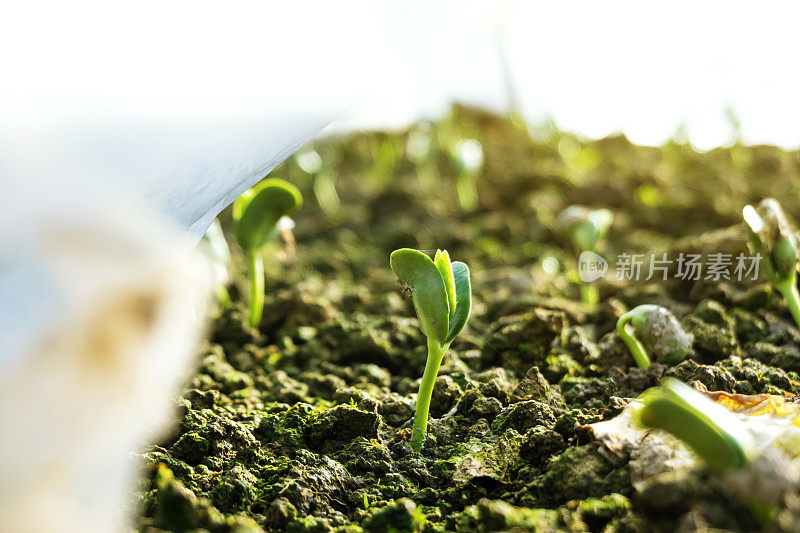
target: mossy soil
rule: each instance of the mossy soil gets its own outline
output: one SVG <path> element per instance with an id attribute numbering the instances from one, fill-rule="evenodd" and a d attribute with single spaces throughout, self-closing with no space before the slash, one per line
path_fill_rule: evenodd
<path id="1" fill-rule="evenodd" d="M 552 531 L 665 531 L 710 528 L 737 530 L 778 529 L 798 511 L 787 501 L 769 523 L 758 522 L 714 474 L 700 468 L 689 477 L 633 491 L 625 458 L 606 453 L 585 426 L 618 415 L 625 398 L 634 397 L 666 375 L 703 383 L 712 391 L 800 393 L 800 336 L 782 300 L 762 281 L 724 280 L 617 281 L 612 274 L 597 283 L 601 302 L 593 308 L 581 303 L 574 249 L 552 231 L 552 222 L 570 203 L 609 208 L 616 217 L 601 252 L 612 264 L 619 253 L 736 253 L 746 250 L 740 215 L 743 206 L 774 195 L 797 220 L 800 155 L 771 146 L 734 145 L 699 154 L 684 142 L 672 141 L 659 148 L 633 146 L 622 135 L 589 142 L 547 126 L 531 133 L 517 121 L 457 106 L 446 119 L 401 132 L 360 134 L 316 145 L 323 167 L 315 171 L 314 154 L 299 154 L 272 173 L 301 187 L 306 203 L 296 215 L 295 248 L 275 245 L 266 250 L 267 303 L 259 330 L 246 327 L 247 276 L 235 250 L 232 309 L 217 311 L 195 370 L 178 398 L 179 412 L 173 433 L 141 455 L 147 467 L 133 498 L 140 511 L 134 528 L 143 531 Z M 388 267 L 388 254 L 396 248 L 443 249 L 472 268 L 473 306 L 471 319 L 446 355 L 434 391 L 428 440 L 421 454 L 413 453 L 409 441 L 416 392 L 425 362 L 425 343 L 412 308 Z M 657 364 L 639 371 L 614 331 L 616 318 L 643 302 L 670 308 L 694 339 L 689 359 L 673 367 Z M 458 141 L 469 137 L 482 143 L 485 161 L 477 178 L 462 170 L 452 154 Z M 220 218 L 229 231 L 229 213 Z"/>

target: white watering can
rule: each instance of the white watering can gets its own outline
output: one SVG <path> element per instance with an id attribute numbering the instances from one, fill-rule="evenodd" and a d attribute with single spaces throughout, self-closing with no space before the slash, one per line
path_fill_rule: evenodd
<path id="1" fill-rule="evenodd" d="M 130 452 L 153 440 L 172 414 L 169 404 L 196 355 L 210 284 L 210 266 L 201 252 L 188 253 L 218 212 L 328 123 L 331 116 L 320 114 L 315 120 L 267 121 L 262 128 L 244 128 L 222 143 L 210 143 L 197 136 L 192 144 L 182 137 L 171 166 L 166 164 L 164 174 L 143 173 L 142 188 L 125 185 L 113 191 L 90 181 L 83 185 L 74 182 L 4 181 L 6 195 L 0 201 L 0 436 L 0 516 L 4 517 L 1 531 L 114 531 L 126 522 L 120 512 L 138 468 L 130 459 Z M 167 134 L 156 143 L 163 151 L 170 138 Z M 191 161 L 193 165 L 180 168 L 178 163 Z"/>
<path id="2" fill-rule="evenodd" d="M 330 54 L 344 54 L 341 46 L 289 61 L 305 60 L 309 72 L 282 69 L 288 62 L 272 60 L 264 51 L 280 44 L 258 37 L 279 21 L 253 3 L 218 13 L 195 3 L 137 7 L 130 23 L 95 27 L 95 19 L 78 20 L 89 12 L 100 18 L 110 16 L 108 4 L 48 5 L 45 21 L 35 12 L 43 6 L 19 7 L 38 23 L 32 38 L 17 32 L 23 41 L 4 42 L 16 21 L 0 20 L 0 47 L 6 50 L 37 46 L 36 40 L 52 31 L 44 58 L 56 74 L 40 84 L 25 79 L 25 65 L 16 65 L 22 88 L 10 87 L 6 68 L 0 97 L 0 393 L 0 532 L 106 532 L 125 530 L 132 481 L 140 472 L 130 453 L 155 440 L 172 416 L 172 399 L 190 370 L 204 326 L 203 314 L 212 289 L 209 261 L 192 250 L 211 221 L 227 205 L 340 115 L 360 92 L 348 84 L 349 69 Z M 109 58 L 143 49 L 140 66 L 128 55 L 123 66 L 79 63 L 59 73 L 59 61 L 77 57 L 53 48 L 62 32 L 81 34 L 72 23 L 94 35 L 77 54 L 105 54 L 104 45 L 118 48 Z M 213 40 L 214 31 L 236 23 L 241 31 L 228 40 Z M 330 87 L 332 98 L 306 100 L 314 83 Z M 71 92 L 74 77 L 89 76 L 83 67 L 101 69 L 92 81 Z M 199 23 L 202 30 L 180 32 L 180 43 L 170 41 L 173 28 Z M 117 84 L 100 91 L 117 101 L 106 106 L 93 84 Z M 124 89 L 139 76 L 158 86 Z M 64 82 L 45 98 L 36 91 Z M 311 31 L 322 32 L 323 21 L 310 22 Z M 198 69 L 181 73 L 181 60 Z M 309 39 L 296 24 L 299 39 Z M 25 57 L 37 69 L 48 69 Z M 342 80 L 329 78 L 336 71 Z"/>

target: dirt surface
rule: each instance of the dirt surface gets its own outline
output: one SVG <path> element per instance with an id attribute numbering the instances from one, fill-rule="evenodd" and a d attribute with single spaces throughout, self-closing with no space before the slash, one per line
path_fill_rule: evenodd
<path id="1" fill-rule="evenodd" d="M 313 173 L 313 154 L 299 154 L 272 173 L 301 187 L 306 205 L 296 214 L 295 249 L 277 245 L 266 249 L 267 303 L 259 331 L 246 327 L 247 276 L 236 247 L 231 310 L 216 313 L 208 340 L 180 398 L 178 420 L 173 434 L 141 455 L 148 468 L 132 498 L 141 509 L 134 528 L 143 531 L 534 531 L 689 531 L 708 527 L 738 531 L 793 529 L 800 502 L 788 498 L 766 523 L 757 521 L 714 474 L 699 466 L 690 476 L 632 489 L 627 458 L 609 455 L 584 426 L 619 414 L 623 398 L 635 397 L 665 376 L 703 383 L 710 391 L 800 393 L 800 336 L 781 298 L 763 281 L 684 279 L 617 281 L 612 271 L 619 253 L 747 253 L 741 207 L 773 195 L 797 221 L 800 155 L 774 147 L 739 145 L 700 154 L 684 143 L 671 142 L 660 148 L 636 147 L 620 136 L 588 142 L 548 127 L 530 133 L 516 121 L 457 106 L 446 119 L 402 132 L 357 135 L 316 146 L 323 168 Z M 413 453 L 409 440 L 416 395 L 427 353 L 412 307 L 388 266 L 389 252 L 400 247 L 449 250 L 452 259 L 466 262 L 472 271 L 473 307 L 471 318 L 446 355 L 433 394 L 428 440 L 421 454 Z M 640 371 L 613 329 L 619 315 L 644 302 L 667 307 L 693 339 L 688 359 L 674 366 L 657 364 Z M 611 209 L 615 219 L 599 251 L 611 264 L 609 275 L 595 283 L 601 301 L 595 308 L 582 304 L 575 249 L 553 231 L 553 221 L 570 203 Z M 484 164 L 478 176 L 462 169 L 452 155 L 459 139 L 475 138 L 483 148 Z M 229 231 L 230 213 L 220 216 Z"/>

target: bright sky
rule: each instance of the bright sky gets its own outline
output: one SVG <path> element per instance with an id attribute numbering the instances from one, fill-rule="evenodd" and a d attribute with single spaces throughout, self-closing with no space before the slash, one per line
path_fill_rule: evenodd
<path id="1" fill-rule="evenodd" d="M 553 117 L 560 126 L 595 138 L 621 130 L 638 143 L 661 143 L 684 124 L 693 143 L 704 149 L 729 142 L 732 130 L 724 112 L 730 107 L 740 117 L 745 142 L 800 146 L 800 77 L 795 56 L 800 48 L 800 3 L 786 0 L 738 1 L 578 1 L 548 2 L 503 0 L 311 1 L 307 0 L 218 2 L 145 0 L 124 4 L 99 0 L 33 0 L 3 5 L 0 17 L 0 171 L 38 175 L 57 172 L 67 177 L 127 173 L 135 180 L 145 171 L 152 176 L 162 165 L 165 173 L 215 149 L 209 135 L 230 134 L 216 164 L 237 163 L 234 139 L 262 132 L 254 124 L 269 124 L 278 136 L 292 115 L 326 117 L 335 111 L 343 115 L 338 128 L 394 126 L 442 112 L 453 99 L 502 109 L 512 94 L 529 120 Z M 125 162 L 126 169 L 114 169 L 114 156 Z M 114 153 L 105 145 L 114 139 Z M 150 147 L 160 146 L 157 158 Z"/>
<path id="2" fill-rule="evenodd" d="M 526 2 L 509 22 L 508 44 L 524 110 L 534 116 L 553 115 L 561 126 L 597 137 L 619 129 L 640 143 L 659 143 L 681 123 L 686 123 L 691 140 L 706 148 L 726 142 L 731 133 L 725 110 L 729 105 L 741 120 L 745 142 L 800 145 L 800 76 L 796 54 L 800 47 L 800 2 L 768 0 L 756 2 L 675 0 L 667 2 L 620 1 L 579 3 L 554 1 L 541 13 L 535 2 Z"/>
<path id="3" fill-rule="evenodd" d="M 436 3 L 439 9 L 431 11 L 424 1 L 403 2 L 406 18 L 390 12 L 389 18 L 400 54 L 418 76 L 411 89 L 400 90 L 417 98 L 415 110 L 440 111 L 443 102 L 460 98 L 502 109 L 511 92 L 526 116 L 534 122 L 553 117 L 560 126 L 595 138 L 620 131 L 638 143 L 659 144 L 672 135 L 679 126 L 685 126 L 692 142 L 704 149 L 731 141 L 731 125 L 725 110 L 732 109 L 741 122 L 745 142 L 779 144 L 792 147 L 800 146 L 800 73 L 795 55 L 800 48 L 800 2 L 781 0 L 754 2 L 706 0 L 702 1 L 681 0 L 650 2 L 632 0 L 539 2 L 522 0 L 499 2 L 452 2 Z M 387 105 L 379 105 L 371 117 L 386 115 Z M 421 25 L 422 29 L 411 33 L 407 28 Z"/>

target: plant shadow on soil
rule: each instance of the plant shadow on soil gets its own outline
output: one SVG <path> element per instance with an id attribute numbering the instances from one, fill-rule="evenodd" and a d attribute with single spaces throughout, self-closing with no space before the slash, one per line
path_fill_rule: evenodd
<path id="1" fill-rule="evenodd" d="M 602 252 L 609 259 L 620 253 L 738 253 L 746 250 L 740 208 L 768 196 L 798 199 L 799 154 L 769 146 L 733 146 L 700 153 L 675 140 L 657 148 L 633 146 L 622 135 L 589 142 L 549 127 L 531 134 L 516 121 L 457 105 L 445 119 L 399 132 L 356 135 L 316 146 L 323 170 L 309 175 L 293 157 L 271 174 L 299 185 L 307 202 L 296 215 L 295 249 L 266 249 L 267 301 L 259 331 L 246 328 L 247 278 L 241 256 L 234 257 L 233 308 L 217 313 L 196 369 L 180 396 L 178 422 L 173 433 L 141 455 L 148 468 L 134 494 L 138 531 L 283 531 L 664 531 L 712 528 L 750 531 L 762 527 L 711 472 L 701 470 L 637 494 L 631 485 L 626 459 L 608 455 L 583 426 L 618 415 L 624 398 L 634 397 L 667 375 L 705 384 L 709 389 L 745 393 L 799 393 L 800 336 L 780 298 L 762 281 L 727 280 L 599 281 L 600 304 L 594 308 L 583 306 L 575 279 L 575 252 L 550 229 L 557 214 L 570 203 L 609 208 L 616 215 Z M 388 265 L 388 253 L 399 247 L 448 250 L 453 258 L 470 264 L 474 297 L 471 320 L 446 355 L 433 393 L 429 438 L 421 455 L 411 451 L 409 436 L 416 392 L 425 362 L 425 341 Z M 667 306 L 695 338 L 689 359 L 672 368 L 657 364 L 638 370 L 614 330 L 616 318 L 643 302 Z M 451 155 L 454 144 L 467 137 L 480 141 L 486 161 L 478 178 L 465 184 Z M 477 205 L 465 201 L 465 185 L 477 194 Z M 797 204 L 788 204 L 787 211 L 798 220 Z M 229 212 L 220 217 L 230 237 Z"/>

